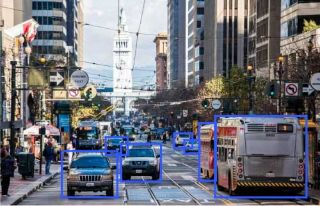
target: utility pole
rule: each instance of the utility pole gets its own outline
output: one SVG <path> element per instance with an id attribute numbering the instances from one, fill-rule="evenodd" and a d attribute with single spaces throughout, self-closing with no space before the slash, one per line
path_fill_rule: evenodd
<path id="1" fill-rule="evenodd" d="M 10 135 L 10 154 L 13 158 L 15 154 L 15 140 L 14 142 L 15 136 L 15 118 L 16 100 L 16 69 L 17 61 L 11 61 L 10 63 L 12 67 L 11 76 L 11 120 L 10 124 L 11 128 Z"/>

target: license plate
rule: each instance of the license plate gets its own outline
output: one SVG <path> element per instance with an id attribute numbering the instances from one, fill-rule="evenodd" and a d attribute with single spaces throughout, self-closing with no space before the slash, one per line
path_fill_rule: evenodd
<path id="1" fill-rule="evenodd" d="M 273 173 L 266 173 L 266 177 L 275 177 L 275 174 Z"/>
<path id="2" fill-rule="evenodd" d="M 86 186 L 89 187 L 93 187 L 94 185 L 94 183 L 86 183 Z"/>
<path id="3" fill-rule="evenodd" d="M 138 174 L 141 174 L 142 172 L 142 170 L 136 170 L 137 175 Z"/>

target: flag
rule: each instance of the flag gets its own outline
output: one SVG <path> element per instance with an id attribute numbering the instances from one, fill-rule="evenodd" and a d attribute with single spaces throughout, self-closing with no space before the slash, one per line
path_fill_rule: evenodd
<path id="1" fill-rule="evenodd" d="M 37 33 L 37 29 L 39 26 L 39 25 L 34 19 L 30 19 L 30 20 L 24 22 L 6 30 L 5 31 L 6 34 L 14 38 L 22 35 L 25 37 L 26 41 L 30 42 L 34 40 Z"/>

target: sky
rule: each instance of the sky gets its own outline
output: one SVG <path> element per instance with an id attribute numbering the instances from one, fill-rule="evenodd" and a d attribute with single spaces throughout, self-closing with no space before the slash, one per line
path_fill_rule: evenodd
<path id="1" fill-rule="evenodd" d="M 101 64 L 112 65 L 113 61 L 112 55 L 113 39 L 117 32 L 89 26 L 84 26 L 84 61 L 93 62 Z M 148 71 L 133 71 L 133 82 L 134 86 L 146 84 L 146 82 L 153 85 L 155 82 L 155 55 L 156 51 L 154 40 L 155 36 L 139 35 L 135 67 L 143 67 L 143 69 Z M 117 29 L 118 0 L 84 0 L 85 23 Z M 167 31 L 167 0 L 146 0 L 145 8 L 141 25 L 140 32 L 156 34 L 157 33 Z M 128 28 L 129 31 L 137 32 L 138 28 L 143 4 L 143 0 L 120 0 L 122 6 L 126 12 Z M 112 68 L 89 64 L 85 64 L 84 67 L 90 76 L 90 80 L 95 82 L 99 81 L 111 86 L 112 86 Z M 131 33 L 133 41 L 133 47 L 135 49 L 136 35 Z M 100 78 L 97 74 L 101 74 Z"/>

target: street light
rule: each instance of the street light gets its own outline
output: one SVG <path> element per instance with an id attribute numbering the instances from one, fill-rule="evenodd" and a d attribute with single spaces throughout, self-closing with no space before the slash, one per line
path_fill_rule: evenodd
<path id="1" fill-rule="evenodd" d="M 253 84 L 255 80 L 255 78 L 254 69 L 252 65 L 248 65 L 247 68 L 247 76 L 249 84 L 249 112 L 250 114 L 253 113 L 253 90 L 252 92 L 253 88 Z"/>
<path id="2" fill-rule="evenodd" d="M 39 61 L 41 64 L 45 64 L 46 63 L 46 59 L 43 54 L 39 59 Z"/>

